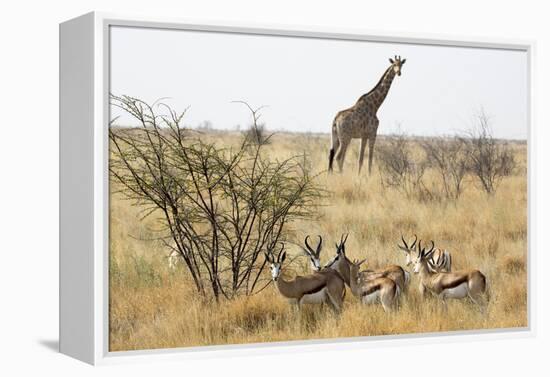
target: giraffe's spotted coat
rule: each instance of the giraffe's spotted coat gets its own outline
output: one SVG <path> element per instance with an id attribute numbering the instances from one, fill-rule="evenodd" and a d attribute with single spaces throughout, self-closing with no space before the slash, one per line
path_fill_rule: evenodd
<path id="1" fill-rule="evenodd" d="M 329 157 L 329 171 L 332 171 L 332 164 L 335 156 L 338 163 L 339 170 L 342 171 L 343 163 L 347 149 L 351 140 L 357 138 L 361 139 L 361 147 L 359 157 L 359 173 L 362 167 L 365 149 L 367 142 L 369 147 L 369 175 L 371 171 L 373 152 L 379 121 L 376 114 L 387 95 L 396 74 L 400 75 L 402 66 L 406 60 L 396 56 L 395 60 L 390 59 L 391 64 L 386 70 L 377 84 L 371 91 L 361 96 L 357 101 L 355 105 L 347 109 L 338 112 L 334 119 L 332 127 L 332 144 Z"/>

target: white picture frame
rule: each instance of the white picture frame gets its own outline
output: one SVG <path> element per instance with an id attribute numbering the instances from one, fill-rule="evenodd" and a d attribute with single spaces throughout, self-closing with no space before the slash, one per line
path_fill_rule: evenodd
<path id="1" fill-rule="evenodd" d="M 535 279 L 533 266 L 536 255 L 533 219 L 534 198 L 533 155 L 534 141 L 533 108 L 533 58 L 535 46 L 533 41 L 502 40 L 394 33 L 339 29 L 335 30 L 269 25 L 244 25 L 233 23 L 198 23 L 182 20 L 151 18 L 93 12 L 60 24 L 60 352 L 91 364 L 99 364 L 166 359 L 196 358 L 331 349 L 376 347 L 399 344 L 414 344 L 528 337 L 536 335 L 535 301 L 535 288 L 532 283 Z M 212 346 L 140 351 L 108 352 L 108 199 L 109 49 L 109 28 L 113 26 L 123 26 L 170 29 L 337 39 L 521 50 L 528 54 L 528 197 L 528 324 L 527 328 L 473 331 L 411 335 L 348 338 L 318 341 L 300 341 L 229 346 Z"/>

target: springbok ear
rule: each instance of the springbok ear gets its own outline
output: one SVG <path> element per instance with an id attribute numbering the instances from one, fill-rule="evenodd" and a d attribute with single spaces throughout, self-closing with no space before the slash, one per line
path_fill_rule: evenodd
<path id="1" fill-rule="evenodd" d="M 283 252 L 280 258 L 280 262 L 278 263 L 282 264 L 284 261 L 286 257 L 286 251 L 283 251 Z"/>
<path id="2" fill-rule="evenodd" d="M 401 62 L 401 65 L 405 64 L 406 60 L 407 59 L 403 59 Z"/>
<path id="3" fill-rule="evenodd" d="M 394 60 L 391 58 L 389 58 L 389 62 L 392 64 L 394 64 Z"/>

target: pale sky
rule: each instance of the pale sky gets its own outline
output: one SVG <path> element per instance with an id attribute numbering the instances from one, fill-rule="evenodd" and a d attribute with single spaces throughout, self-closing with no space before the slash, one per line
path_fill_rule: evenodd
<path id="1" fill-rule="evenodd" d="M 415 135 L 443 135 L 459 133 L 471 128 L 473 116 L 482 108 L 490 116 L 495 137 L 526 140 L 528 108 L 527 55 L 525 51 L 449 47 L 252 35 L 121 27 L 112 27 L 111 32 L 111 93 L 118 95 L 129 95 L 150 102 L 162 97 L 170 97 L 166 102 L 178 111 L 189 107 L 184 123 L 194 126 L 207 119 L 217 129 L 234 129 L 237 124 L 243 128 L 250 124 L 250 114 L 244 106 L 230 101 L 244 100 L 254 107 L 266 105 L 262 112 L 262 119 L 270 130 L 329 133 L 332 121 L 337 112 L 353 105 L 360 96 L 374 87 L 389 64 L 388 58 L 398 55 L 407 59 L 400 77 L 396 77 L 388 95 L 378 113 L 380 135 L 394 132 L 399 123 L 402 131 Z"/>

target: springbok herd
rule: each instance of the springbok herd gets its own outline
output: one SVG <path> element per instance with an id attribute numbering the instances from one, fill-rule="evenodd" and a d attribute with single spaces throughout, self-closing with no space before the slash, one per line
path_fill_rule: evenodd
<path id="1" fill-rule="evenodd" d="M 328 304 L 337 312 L 341 311 L 345 294 L 345 285 L 349 286 L 353 294 L 364 304 L 381 304 L 385 312 L 397 309 L 401 295 L 406 294 L 411 275 L 399 265 L 392 265 L 376 270 L 360 270 L 360 266 L 366 261 L 348 260 L 345 248 L 347 236 L 342 236 L 340 242 L 336 245 L 336 255 L 322 267 L 320 260 L 320 255 L 322 248 L 322 237 L 318 235 L 319 240 L 315 249 L 311 247 L 308 235 L 304 241 L 304 251 L 310 259 L 313 272 L 305 276 L 298 276 L 291 280 L 287 280 L 281 276 L 286 255 L 284 242 L 276 256 L 272 249 L 266 252 L 266 259 L 270 266 L 272 279 L 281 295 L 299 307 L 303 304 Z M 451 271 L 451 256 L 448 251 L 437 248 L 432 240 L 430 250 L 422 246 L 422 242 L 416 237 L 409 246 L 402 235 L 402 244 L 397 246 L 403 251 L 406 258 L 406 266 L 413 265 L 413 272 L 420 277 L 419 290 L 422 297 L 430 293 L 440 299 L 446 308 L 446 298 L 464 299 L 468 298 L 484 312 L 487 304 L 486 290 L 487 286 L 486 277 L 478 270 Z"/>

